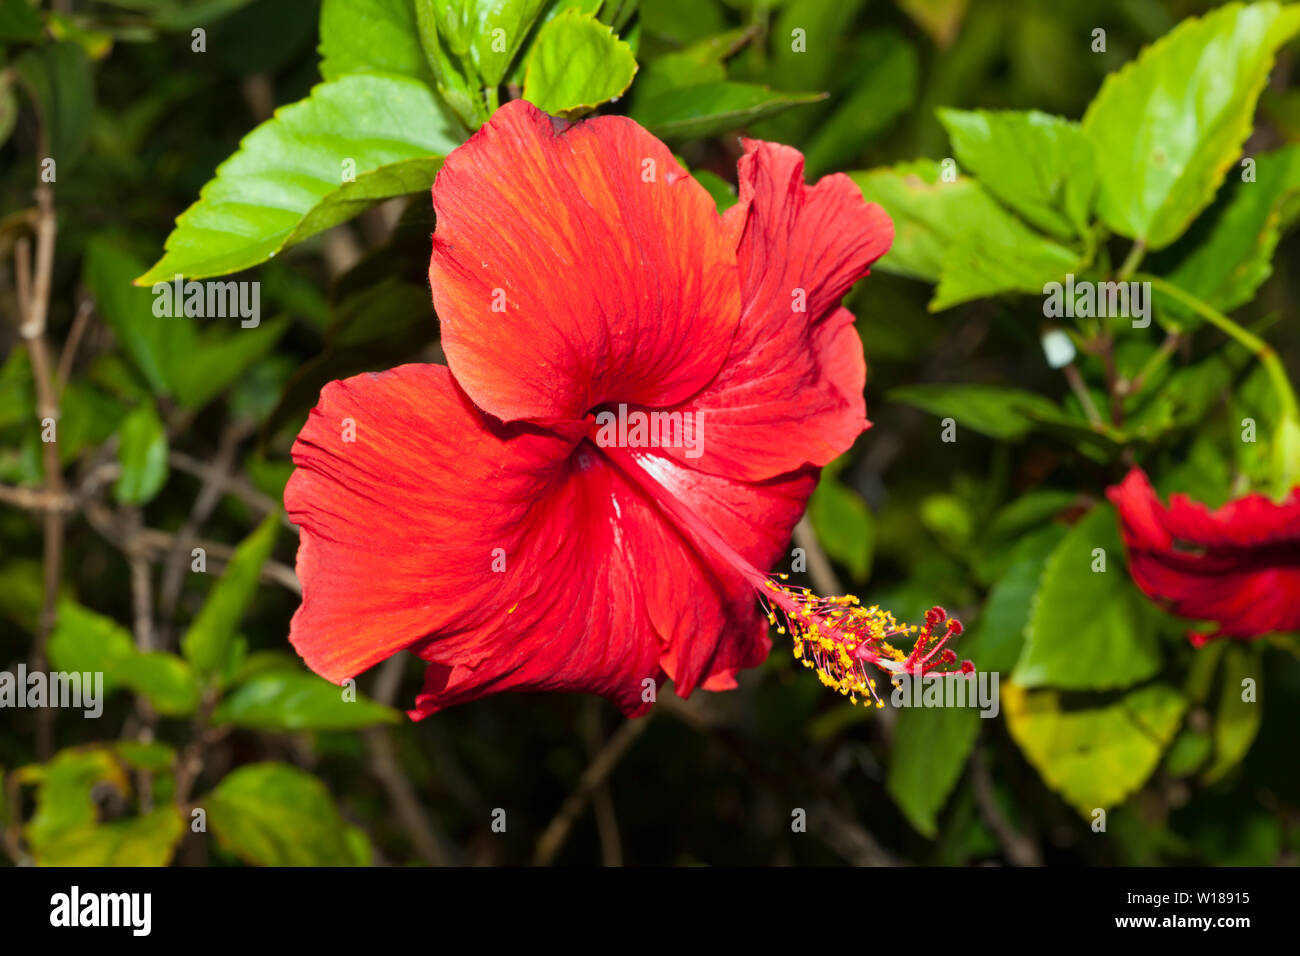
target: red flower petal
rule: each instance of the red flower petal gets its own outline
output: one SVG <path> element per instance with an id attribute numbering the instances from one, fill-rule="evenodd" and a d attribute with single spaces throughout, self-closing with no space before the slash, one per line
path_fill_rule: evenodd
<path id="1" fill-rule="evenodd" d="M 766 628 L 749 583 L 669 520 L 648 496 L 590 444 L 578 444 L 590 424 L 503 425 L 477 411 L 441 366 L 407 365 L 386 373 L 362 375 L 327 386 L 293 449 L 297 468 L 285 492 L 290 518 L 302 528 L 297 568 L 305 593 L 291 628 L 291 641 L 313 670 L 338 683 L 407 646 L 432 664 L 413 717 L 501 690 L 589 691 L 609 697 L 630 714 L 644 711 L 643 682 L 671 677 L 683 696 L 702 684 L 724 688 L 736 670 L 758 664 L 768 653 Z M 816 480 L 810 471 L 757 487 L 693 472 L 662 458 L 648 465 L 677 495 L 759 567 L 769 567 L 781 552 Z M 355 427 L 355 443 L 342 440 L 349 418 Z"/>
<path id="2" fill-rule="evenodd" d="M 751 586 L 721 560 L 678 530 L 633 482 L 589 445 L 578 450 L 574 465 L 534 509 L 535 533 L 514 566 L 537 583 L 536 592 L 490 626 L 434 638 L 411 649 L 432 663 L 411 717 L 423 717 L 447 707 L 500 691 L 588 691 L 610 698 L 629 716 L 643 713 L 651 706 L 644 681 L 672 678 L 676 694 L 687 696 L 702 684 L 718 690 L 734 685 L 734 671 L 760 663 L 769 651 L 766 621 L 758 611 Z M 734 539 L 749 541 L 744 551 L 767 566 L 779 555 L 815 481 L 809 474 L 759 488 L 699 475 L 658 459 L 658 472 L 687 501 Z"/>
<path id="3" fill-rule="evenodd" d="M 479 407 L 503 420 L 579 418 L 606 400 L 662 407 L 682 401 L 706 386 L 725 358 L 740 315 L 739 283 L 732 240 L 706 191 L 683 171 L 664 145 L 628 118 L 602 117 L 569 126 L 548 116 L 523 100 L 505 106 L 464 145 L 449 156 L 432 190 L 438 218 L 429 273 L 448 363 L 457 380 Z"/>
<path id="4" fill-rule="evenodd" d="M 727 212 L 728 222 L 737 228 L 743 304 L 741 323 L 725 365 L 709 387 L 682 407 L 703 414 L 703 455 L 693 467 L 756 481 L 809 464 L 824 465 L 847 450 L 867 425 L 863 395 L 866 373 L 861 342 L 854 327 L 852 314 L 837 304 L 853 283 L 867 274 L 871 264 L 888 250 L 893 238 L 893 223 L 879 206 L 865 202 L 859 189 L 845 175 L 831 175 L 810 187 L 803 182 L 803 156 L 790 147 L 750 140 L 739 165 L 740 203 Z"/>
<path id="5" fill-rule="evenodd" d="M 1300 494 L 1295 493 L 1280 506 L 1262 495 L 1249 494 L 1213 511 L 1181 494 L 1172 496 L 1169 508 L 1164 508 L 1145 474 L 1135 467 L 1121 484 L 1108 489 L 1108 496 L 1118 510 L 1133 579 L 1146 594 L 1182 617 L 1219 623 L 1219 636 L 1249 638 L 1272 632 L 1300 629 Z"/>
<path id="6" fill-rule="evenodd" d="M 369 373 L 327 385 L 292 450 L 297 467 L 284 491 L 288 516 L 301 530 L 297 569 L 305 593 L 291 625 L 291 642 L 313 670 L 335 683 L 352 676 L 434 631 L 474 628 L 526 594 L 527 582 L 492 573 L 493 548 L 514 548 L 527 531 L 529 506 L 564 464 L 586 426 L 575 422 L 549 433 L 524 425 L 502 426 L 481 415 L 456 387 L 445 366 L 407 365 L 379 374 Z M 355 442 L 343 440 L 349 420 L 354 428 Z"/>

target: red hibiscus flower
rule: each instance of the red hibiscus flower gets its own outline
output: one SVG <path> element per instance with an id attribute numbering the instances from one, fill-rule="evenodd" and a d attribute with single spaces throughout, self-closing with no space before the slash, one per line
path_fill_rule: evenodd
<path id="1" fill-rule="evenodd" d="M 1163 506 L 1143 471 L 1134 467 L 1122 483 L 1107 490 L 1118 511 L 1132 578 L 1146 595 L 1181 617 L 1217 622 L 1218 630 L 1212 634 L 1188 632 L 1194 645 L 1219 637 L 1250 639 L 1270 632 L 1300 630 L 1300 490 L 1295 491 L 1280 505 L 1254 492 L 1213 510 L 1180 494 L 1171 495 L 1168 508 Z"/>
<path id="2" fill-rule="evenodd" d="M 645 712 L 653 698 L 649 682 L 671 678 L 679 694 L 734 687 L 734 674 L 765 659 L 769 626 L 753 600 L 756 587 L 814 643 L 808 651 L 853 692 L 864 662 L 928 668 L 953 660 L 947 649 L 924 661 L 881 650 L 885 636 L 912 633 L 878 610 L 825 604 L 800 590 L 774 586 L 763 572 L 780 558 L 822 467 L 865 430 L 864 358 L 852 317 L 838 302 L 892 242 L 892 222 L 841 174 L 806 187 L 799 152 L 750 140 L 739 165 L 739 202 L 724 215 L 660 142 L 628 118 L 604 117 L 569 125 L 521 101 L 509 104 L 446 161 L 432 190 L 437 222 L 429 273 L 448 366 L 409 365 L 328 384 L 292 449 L 296 470 L 284 492 L 288 514 L 302 530 L 297 565 L 304 599 L 292 622 L 290 640 L 312 670 L 338 683 L 406 647 L 430 663 L 412 718 L 498 691 L 588 691 L 613 699 L 628 715 Z M 924 633 L 927 651 L 951 629 L 936 619 Z"/>

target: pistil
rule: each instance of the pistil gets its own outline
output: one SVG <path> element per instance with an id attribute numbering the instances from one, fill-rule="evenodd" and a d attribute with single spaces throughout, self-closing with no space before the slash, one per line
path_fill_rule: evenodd
<path id="1" fill-rule="evenodd" d="M 652 457 L 640 456 L 620 447 L 600 447 L 599 451 L 683 528 L 730 565 L 755 588 L 770 623 L 779 634 L 790 634 L 795 659 L 816 671 L 822 683 L 857 703 L 859 697 L 873 700 L 878 708 L 884 706 L 867 666 L 873 666 L 890 674 L 923 674 L 957 663 L 957 655 L 946 644 L 961 633 L 962 625 L 936 605 L 927 612 L 924 626 L 901 624 L 892 613 L 874 605 L 864 608 L 856 595 L 821 597 L 805 587 L 787 584 L 788 574 L 769 575 L 759 570 L 655 476 Z M 901 638 L 915 640 L 910 653 L 905 653 L 890 642 Z M 970 660 L 959 665 L 963 674 L 974 670 Z"/>

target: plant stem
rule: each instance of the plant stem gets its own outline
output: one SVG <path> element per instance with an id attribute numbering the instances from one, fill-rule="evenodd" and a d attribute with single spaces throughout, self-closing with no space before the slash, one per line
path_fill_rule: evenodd
<path id="1" fill-rule="evenodd" d="M 1279 400 L 1283 418 L 1300 420 L 1300 408 L 1286 372 L 1276 351 L 1266 342 L 1196 297 L 1176 286 L 1158 277 L 1143 274 L 1136 277 L 1141 281 L 1149 282 L 1153 288 L 1184 305 L 1234 339 L 1259 359 L 1269 377 Z"/>
<path id="2" fill-rule="evenodd" d="M 1076 365 L 1072 362 L 1063 367 L 1063 372 L 1071 389 L 1080 403 L 1092 427 L 1096 430 L 1102 429 L 1104 423 L 1098 410 Z"/>
<path id="3" fill-rule="evenodd" d="M 28 237 L 21 238 L 15 246 L 15 268 L 20 320 L 19 333 L 28 348 L 37 400 L 37 412 L 44 433 L 46 418 L 53 423 L 55 441 L 42 442 L 43 484 L 46 497 L 51 502 L 62 498 L 64 492 L 60 454 L 57 437 L 60 400 L 46 336 L 46 327 L 52 284 L 53 260 L 57 223 L 54 210 L 53 193 L 48 184 L 40 183 L 35 190 L 36 208 L 32 222 L 35 239 L 34 267 Z M 46 644 L 56 622 L 59 584 L 61 576 L 65 517 L 59 508 L 51 507 L 44 512 L 43 529 L 44 597 L 31 658 L 32 671 L 43 671 L 47 662 Z M 36 742 L 38 755 L 42 760 L 50 757 L 53 742 L 52 709 L 38 712 Z"/>
<path id="4" fill-rule="evenodd" d="M 1143 388 L 1148 378 L 1167 361 L 1178 347 L 1182 340 L 1182 333 L 1170 332 L 1157 350 L 1148 360 L 1134 378 L 1130 381 L 1121 383 L 1123 395 L 1130 395 L 1135 394 Z"/>
<path id="5" fill-rule="evenodd" d="M 1145 240 L 1138 239 L 1134 243 L 1116 275 L 1117 281 L 1127 281 L 1140 264 L 1144 257 L 1147 249 Z"/>

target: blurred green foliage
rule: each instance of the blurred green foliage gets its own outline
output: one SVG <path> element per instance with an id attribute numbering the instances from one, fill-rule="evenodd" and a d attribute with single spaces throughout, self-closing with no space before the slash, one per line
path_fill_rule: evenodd
<path id="1" fill-rule="evenodd" d="M 14 321 L 0 325 L 0 661 L 104 674 L 105 712 L 0 711 L 0 829 L 8 861 L 62 865 L 480 863 L 558 862 L 1260 864 L 1294 861 L 1300 845 L 1300 775 L 1291 728 L 1300 717 L 1300 645 L 1293 634 L 1193 651 L 1183 622 L 1156 609 L 1129 581 L 1106 487 L 1138 459 L 1159 487 L 1216 505 L 1251 487 L 1283 491 L 1300 477 L 1300 426 L 1266 367 L 1175 293 L 1158 295 L 1149 329 L 1106 318 L 1045 316 L 1044 287 L 1069 273 L 1089 282 L 1150 274 L 1264 337 L 1292 369 L 1300 350 L 1293 312 L 1300 100 L 1289 87 L 1300 7 L 1211 5 L 1180 0 L 872 0 L 94 0 L 58 5 L 0 0 L 0 300 Z M 420 667 L 403 656 L 342 692 L 307 672 L 288 647 L 294 542 L 279 507 L 293 436 L 329 379 L 441 356 L 426 280 L 433 216 L 427 192 L 444 158 L 504 101 L 522 96 L 561 116 L 622 111 L 665 139 L 723 207 L 732 204 L 739 132 L 802 149 L 810 178 L 843 171 L 896 222 L 895 246 L 850 296 L 868 359 L 870 432 L 825 474 L 809 505 L 810 528 L 847 588 L 912 620 L 938 602 L 968 624 L 959 651 L 1002 679 L 1001 714 L 985 721 L 970 709 L 855 709 L 806 678 L 782 645 L 734 691 L 654 719 L 560 847 L 539 850 L 539 838 L 619 719 L 599 700 L 495 697 L 411 725 L 395 709 L 419 691 Z M 258 280 L 262 319 L 158 316 L 156 286 L 178 277 Z M 32 336 L 30 273 L 42 271 L 41 229 L 53 222 L 47 320 Z M 809 833 L 791 833 L 792 808 L 809 808 Z M 1260 423 L 1257 443 L 1239 440 L 1245 417 Z"/>

